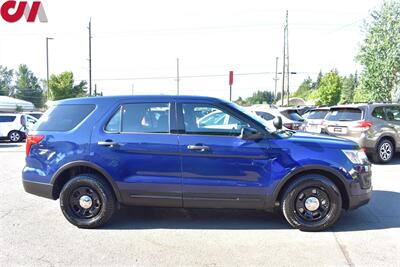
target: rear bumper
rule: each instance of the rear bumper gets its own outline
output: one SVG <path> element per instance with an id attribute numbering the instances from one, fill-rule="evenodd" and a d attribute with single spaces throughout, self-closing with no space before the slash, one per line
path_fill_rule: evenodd
<path id="1" fill-rule="evenodd" d="M 356 179 L 355 180 L 351 182 L 350 187 L 349 205 L 348 209 L 355 209 L 359 207 L 368 203 L 371 198 L 372 194 L 372 187 L 371 178 L 372 174 L 370 170 L 370 166 L 368 166 L 368 171 L 364 172 L 362 171 L 358 173 L 355 174 Z M 364 168 L 363 165 L 362 168 Z"/>
<path id="2" fill-rule="evenodd" d="M 372 194 L 372 189 L 369 189 L 368 191 L 360 195 L 355 196 L 351 196 L 349 200 L 349 210 L 355 209 L 366 204 L 370 201 Z"/>
<path id="3" fill-rule="evenodd" d="M 42 197 L 51 199 L 55 199 L 53 197 L 53 186 L 54 185 L 35 182 L 24 180 L 23 181 L 23 186 L 26 192 Z"/>

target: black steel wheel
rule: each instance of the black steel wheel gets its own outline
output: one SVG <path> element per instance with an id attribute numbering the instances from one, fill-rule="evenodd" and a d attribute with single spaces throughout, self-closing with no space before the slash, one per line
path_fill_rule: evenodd
<path id="1" fill-rule="evenodd" d="M 326 229 L 333 225 L 340 217 L 342 208 L 342 198 L 339 190 L 335 184 L 329 179 L 321 175 L 310 174 L 298 178 L 287 187 L 282 199 L 282 210 L 285 217 L 292 226 L 303 231 L 321 231 Z"/>
<path id="2" fill-rule="evenodd" d="M 83 174 L 73 178 L 64 185 L 60 195 L 60 206 L 63 213 L 67 220 L 74 225 L 83 228 L 94 228 L 99 227 L 107 223 L 111 218 L 115 210 L 116 202 L 113 192 L 109 185 L 99 177 L 91 174 Z"/>

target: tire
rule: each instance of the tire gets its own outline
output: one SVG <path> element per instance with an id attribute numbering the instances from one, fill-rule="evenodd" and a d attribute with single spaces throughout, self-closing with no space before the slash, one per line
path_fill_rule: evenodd
<path id="1" fill-rule="evenodd" d="M 395 153 L 395 147 L 393 143 L 388 139 L 382 139 L 378 144 L 377 146 L 374 154 L 372 154 L 372 160 L 376 163 L 380 164 L 384 164 L 390 162 L 392 159 Z"/>
<path id="2" fill-rule="evenodd" d="M 339 190 L 333 182 L 324 176 L 315 174 L 315 175 L 312 174 L 299 177 L 288 186 L 284 193 L 282 200 L 282 210 L 285 217 L 291 226 L 302 231 L 308 231 L 313 232 L 318 231 L 322 231 L 330 227 L 340 218 L 342 209 L 342 198 Z M 315 197 L 318 201 L 318 210 L 315 202 L 312 201 Z M 306 203 L 307 198 L 310 202 Z"/>
<path id="3" fill-rule="evenodd" d="M 116 200 L 113 192 L 109 185 L 96 175 L 90 174 L 83 174 L 73 178 L 66 183 L 62 189 L 60 196 L 60 206 L 64 216 L 70 223 L 80 228 L 84 228 L 88 229 L 95 228 L 105 225 L 110 220 L 114 213 L 116 208 Z M 90 207 L 84 205 L 88 205 L 91 203 Z"/>
<path id="4" fill-rule="evenodd" d="M 14 130 L 12 131 L 8 134 L 8 139 L 13 143 L 17 143 L 22 141 L 23 139 L 23 134 L 21 132 Z"/>

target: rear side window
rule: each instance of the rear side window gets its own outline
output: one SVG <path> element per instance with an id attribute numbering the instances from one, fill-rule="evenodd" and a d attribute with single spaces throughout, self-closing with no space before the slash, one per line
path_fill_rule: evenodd
<path id="1" fill-rule="evenodd" d="M 95 105 L 85 104 L 73 104 L 69 105 L 58 105 L 53 107 L 47 112 L 42 117 L 38 122 L 36 130 L 39 131 L 58 131 L 62 132 L 69 131 L 76 127 L 80 123 L 95 109 Z"/>
<path id="2" fill-rule="evenodd" d="M 136 104 L 127 104 L 121 107 L 113 116 L 107 124 L 105 128 L 105 131 L 112 133 L 170 133 L 169 121 L 170 115 L 169 117 L 170 110 L 169 103 L 138 103 Z"/>
<path id="3" fill-rule="evenodd" d="M 330 121 L 357 121 L 362 119 L 362 111 L 358 108 L 332 108 L 326 117 L 325 120 Z"/>
<path id="4" fill-rule="evenodd" d="M 13 122 L 15 120 L 16 116 L 0 116 L 0 123 L 2 122 L 6 123 L 9 122 Z"/>
<path id="5" fill-rule="evenodd" d="M 327 114 L 328 114 L 328 110 L 312 110 L 314 111 L 310 111 L 307 116 L 307 119 L 324 119 Z"/>
<path id="6" fill-rule="evenodd" d="M 284 110 L 286 111 L 281 111 L 281 114 L 285 116 L 287 118 L 293 121 L 300 121 L 300 122 L 304 121 L 304 118 L 301 117 L 297 112 L 298 111 L 292 110 Z"/>
<path id="7" fill-rule="evenodd" d="M 385 118 L 385 112 L 383 107 L 377 107 L 377 109 L 376 107 L 372 113 L 372 116 L 376 118 L 384 120 Z"/>

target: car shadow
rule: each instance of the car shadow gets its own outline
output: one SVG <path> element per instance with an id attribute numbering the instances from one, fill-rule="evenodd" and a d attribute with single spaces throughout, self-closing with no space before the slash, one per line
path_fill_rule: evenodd
<path id="1" fill-rule="evenodd" d="M 117 213 L 109 224 L 102 229 L 110 229 L 129 230 L 138 229 L 204 229 L 243 230 L 277 230 L 292 229 L 286 221 L 281 213 L 272 214 L 261 211 L 228 209 L 190 209 L 168 208 L 132 207 L 122 207 Z M 328 231 L 339 232 L 372 230 L 391 228 L 400 228 L 400 193 L 385 191 L 374 191 L 373 196 L 369 204 L 356 210 L 347 212 L 343 212 L 341 219 Z"/>

